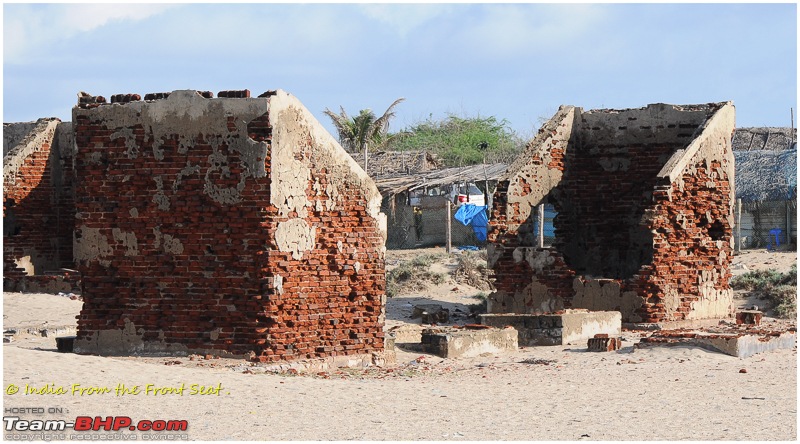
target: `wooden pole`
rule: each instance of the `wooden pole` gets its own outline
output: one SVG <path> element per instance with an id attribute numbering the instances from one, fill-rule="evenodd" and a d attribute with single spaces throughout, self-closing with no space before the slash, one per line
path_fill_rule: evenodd
<path id="1" fill-rule="evenodd" d="M 452 219 L 451 212 L 451 203 L 448 199 L 446 207 L 446 220 L 447 238 L 446 251 L 448 254 L 451 253 L 451 217 Z"/>
<path id="2" fill-rule="evenodd" d="M 539 227 L 538 238 L 538 247 L 543 249 L 544 245 L 544 204 L 540 203 L 537 208 L 538 216 Z"/>
<path id="3" fill-rule="evenodd" d="M 736 217 L 737 218 L 736 225 L 736 237 L 735 241 L 736 249 L 737 254 L 741 254 L 741 244 L 742 240 L 741 233 L 741 221 L 742 201 L 740 197 L 736 202 L 736 210 L 737 214 Z"/>
<path id="4" fill-rule="evenodd" d="M 486 157 L 484 154 L 483 165 L 486 193 L 485 197 L 484 202 L 488 209 L 491 211 L 492 205 L 491 201 L 492 197 L 490 193 L 488 177 L 486 165 Z"/>
<path id="5" fill-rule="evenodd" d="M 786 201 L 785 205 L 786 217 L 786 229 L 785 242 L 787 249 L 791 239 L 791 231 L 790 210 L 790 206 L 789 201 Z"/>

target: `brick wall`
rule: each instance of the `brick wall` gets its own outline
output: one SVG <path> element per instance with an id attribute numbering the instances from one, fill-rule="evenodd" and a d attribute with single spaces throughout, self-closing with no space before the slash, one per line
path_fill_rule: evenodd
<path id="1" fill-rule="evenodd" d="M 704 140 L 705 146 L 690 158 L 673 183 L 663 182 L 655 187 L 652 209 L 648 219 L 648 227 L 653 234 L 654 257 L 651 264 L 642 268 L 637 277 L 630 285 L 633 290 L 648 295 L 638 313 L 645 322 L 732 316 L 734 309 L 729 281 L 732 275 L 729 268 L 733 254 L 732 233 L 733 228 L 732 203 L 735 199 L 732 188 L 733 176 L 733 165 L 727 157 L 731 150 L 729 132 L 723 131 Z"/>
<path id="2" fill-rule="evenodd" d="M 488 297 L 488 310 L 492 313 L 543 313 L 556 311 L 565 308 L 565 302 L 572 296 L 572 282 L 575 272 L 565 265 L 562 255 L 554 248 L 537 249 L 534 222 L 536 218 L 535 207 L 546 200 L 549 194 L 563 179 L 567 149 L 574 142 L 573 129 L 576 109 L 563 106 L 550 121 L 545 123 L 535 138 L 509 168 L 507 176 L 499 181 L 494 195 L 487 237 L 488 264 L 494 271 L 496 292 Z"/>
<path id="3" fill-rule="evenodd" d="M 4 234 L 3 265 L 4 289 L 21 291 L 29 288 L 21 281 L 33 279 L 32 276 L 57 271 L 63 267 L 72 267 L 72 233 L 74 226 L 74 216 L 71 125 L 52 118 L 41 119 L 35 123 L 11 124 L 4 125 L 4 131 L 13 135 L 16 128 L 21 130 L 16 137 L 4 137 L 4 175 L 3 202 Z"/>
<path id="4" fill-rule="evenodd" d="M 733 309 L 731 292 L 728 287 L 733 196 L 730 186 L 734 172 L 729 140 L 734 126 L 732 105 L 714 104 L 681 107 L 655 104 L 639 110 L 604 110 L 584 112 L 578 108 L 564 107 L 544 127 L 512 167 L 496 191 L 490 226 L 490 263 L 495 271 L 497 292 L 490 296 L 490 312 L 549 312 L 569 307 L 620 311 L 627 322 L 653 322 L 729 316 Z M 552 248 L 537 249 L 533 229 L 536 205 L 548 200 L 558 213 L 554 221 L 556 240 Z"/>
<path id="5" fill-rule="evenodd" d="M 73 111 L 78 152 L 76 255 L 83 278 L 84 307 L 78 320 L 78 351 L 111 354 L 159 352 L 183 353 L 196 352 L 242 355 L 255 354 L 262 362 L 362 354 L 383 350 L 383 248 L 386 221 L 377 210 L 381 200 L 374 185 L 341 148 L 298 101 L 284 92 L 269 92 L 251 99 L 248 91 L 224 91 L 215 98 L 209 93 L 177 91 L 146 96 L 143 102 L 134 95 L 116 95 L 110 104 L 88 96 Z"/>

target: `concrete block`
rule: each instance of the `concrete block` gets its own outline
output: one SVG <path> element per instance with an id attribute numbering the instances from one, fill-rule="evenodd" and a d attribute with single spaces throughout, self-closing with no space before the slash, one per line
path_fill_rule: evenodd
<path id="1" fill-rule="evenodd" d="M 760 353 L 780 349 L 790 349 L 796 346 L 796 331 L 776 331 L 730 332 L 726 333 L 698 331 L 662 331 L 643 339 L 634 348 L 643 348 L 655 346 L 695 346 L 741 358 L 745 358 Z"/>
<path id="2" fill-rule="evenodd" d="M 518 331 L 513 328 L 492 328 L 472 329 L 445 327 L 441 328 L 425 329 L 422 334 L 422 352 L 434 354 L 444 358 L 473 357 L 478 356 L 484 353 L 500 353 L 517 350 L 518 346 Z"/>
<path id="3" fill-rule="evenodd" d="M 610 336 L 617 336 L 621 334 L 621 313 L 616 311 L 606 311 L 592 312 L 584 310 L 567 310 L 561 313 L 540 315 L 532 314 L 481 314 L 481 323 L 488 326 L 499 327 L 511 326 L 519 331 L 519 342 L 520 346 L 557 345 L 563 345 L 571 343 L 582 343 L 598 334 L 606 334 Z"/>
<path id="4" fill-rule="evenodd" d="M 388 333 L 393 336 L 395 344 L 420 343 L 422 339 L 421 338 L 422 332 L 425 328 L 422 326 L 414 324 L 404 324 L 406 325 L 397 326 L 390 329 Z"/>

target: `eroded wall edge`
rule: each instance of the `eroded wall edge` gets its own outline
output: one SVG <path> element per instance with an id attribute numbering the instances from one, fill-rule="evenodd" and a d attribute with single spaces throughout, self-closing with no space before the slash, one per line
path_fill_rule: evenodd
<path id="1" fill-rule="evenodd" d="M 281 251 L 292 252 L 294 259 L 299 259 L 304 251 L 309 251 L 314 248 L 314 230 L 304 220 L 310 210 L 334 211 L 339 203 L 352 197 L 342 194 L 346 184 L 360 189 L 365 199 L 368 213 L 375 221 L 385 243 L 387 226 L 386 216 L 380 212 L 381 196 L 374 182 L 304 106 L 298 99 L 279 89 L 274 96 L 270 97 L 269 120 L 273 128 L 271 162 L 271 190 L 270 201 L 278 210 L 278 216 L 292 219 L 279 223 L 276 239 Z M 312 201 L 307 197 L 306 186 L 312 179 L 314 192 L 327 196 L 327 201 Z M 322 184 L 312 174 L 312 169 L 327 170 L 327 184 Z M 293 234 L 293 239 L 283 239 L 278 234 Z M 282 224 L 291 224 L 281 230 Z"/>
<path id="2" fill-rule="evenodd" d="M 40 149 L 46 143 L 53 144 L 56 129 L 61 122 L 58 118 L 44 118 L 38 120 L 31 131 L 25 136 L 13 147 L 8 152 L 3 159 L 3 168 L 4 184 L 9 184 L 13 185 L 16 181 L 17 174 L 24 161 L 34 152 Z"/>
<path id="3" fill-rule="evenodd" d="M 686 319 L 724 318 L 732 316 L 735 311 L 733 300 L 733 291 L 721 280 L 730 278 L 725 273 L 732 259 L 724 251 L 732 251 L 735 247 L 732 233 L 735 222 L 734 212 L 735 192 L 735 162 L 732 149 L 732 137 L 735 130 L 735 109 L 732 102 L 727 102 L 706 122 L 700 134 L 667 174 L 674 185 L 683 190 L 683 177 L 695 174 L 695 165 L 702 163 L 711 181 L 728 179 L 729 185 L 729 196 L 725 203 L 726 220 L 731 231 L 727 233 L 726 239 L 714 241 L 720 251 L 715 261 L 721 266 L 722 272 L 712 270 L 697 272 L 699 299 L 692 302 L 690 312 L 686 314 Z M 711 167 L 714 162 L 719 162 L 720 166 L 716 171 Z M 724 243 L 728 243 L 729 249 L 722 248 Z"/>
<path id="4" fill-rule="evenodd" d="M 551 190 L 557 186 L 563 175 L 562 169 L 552 165 L 554 153 L 557 149 L 562 157 L 567 149 L 572 133 L 576 109 L 571 106 L 565 106 L 560 109 L 542 128 L 521 157 L 527 161 L 522 164 L 514 164 L 507 175 L 509 185 L 507 194 L 509 204 L 506 209 L 509 223 L 509 230 L 513 230 L 530 217 L 532 209 L 539 205 Z M 516 226 L 512 226 L 512 222 L 516 222 Z"/>

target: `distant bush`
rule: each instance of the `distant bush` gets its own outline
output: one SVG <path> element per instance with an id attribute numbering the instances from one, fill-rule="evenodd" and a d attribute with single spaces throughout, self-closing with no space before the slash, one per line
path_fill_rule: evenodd
<path id="1" fill-rule="evenodd" d="M 429 268 L 432 264 L 444 255 L 427 254 L 419 256 L 410 261 L 404 261 L 398 267 L 386 273 L 386 293 L 388 297 L 393 297 L 401 293 L 424 290 L 430 284 L 438 285 L 445 282 L 446 276 L 442 273 L 432 272 Z"/>
<path id="2" fill-rule="evenodd" d="M 457 259 L 458 263 L 457 267 L 454 273 L 454 277 L 457 282 L 466 284 L 481 290 L 492 290 L 493 286 L 490 280 L 490 270 L 488 269 L 485 257 L 485 251 L 474 253 L 465 250 Z"/>
<path id="3" fill-rule="evenodd" d="M 779 317 L 786 318 L 796 318 L 797 314 L 797 289 L 796 285 L 782 285 L 774 288 L 771 294 L 771 299 L 775 306 L 774 310 Z"/>
<path id="4" fill-rule="evenodd" d="M 738 290 L 745 290 L 759 298 L 767 301 L 779 317 L 792 318 L 797 315 L 797 266 L 793 265 L 790 271 L 785 274 L 772 269 L 768 270 L 755 270 L 736 277 L 731 280 L 731 288 Z"/>
<path id="5" fill-rule="evenodd" d="M 507 120 L 494 117 L 460 117 L 452 114 L 441 120 L 435 120 L 432 116 L 407 128 L 402 137 L 398 137 L 390 146 L 390 150 L 407 151 L 426 150 L 439 156 L 447 166 L 455 167 L 479 164 L 485 161 L 489 163 L 503 162 L 508 163 L 512 162 L 525 146 L 526 139 L 518 136 L 513 130 Z"/>

